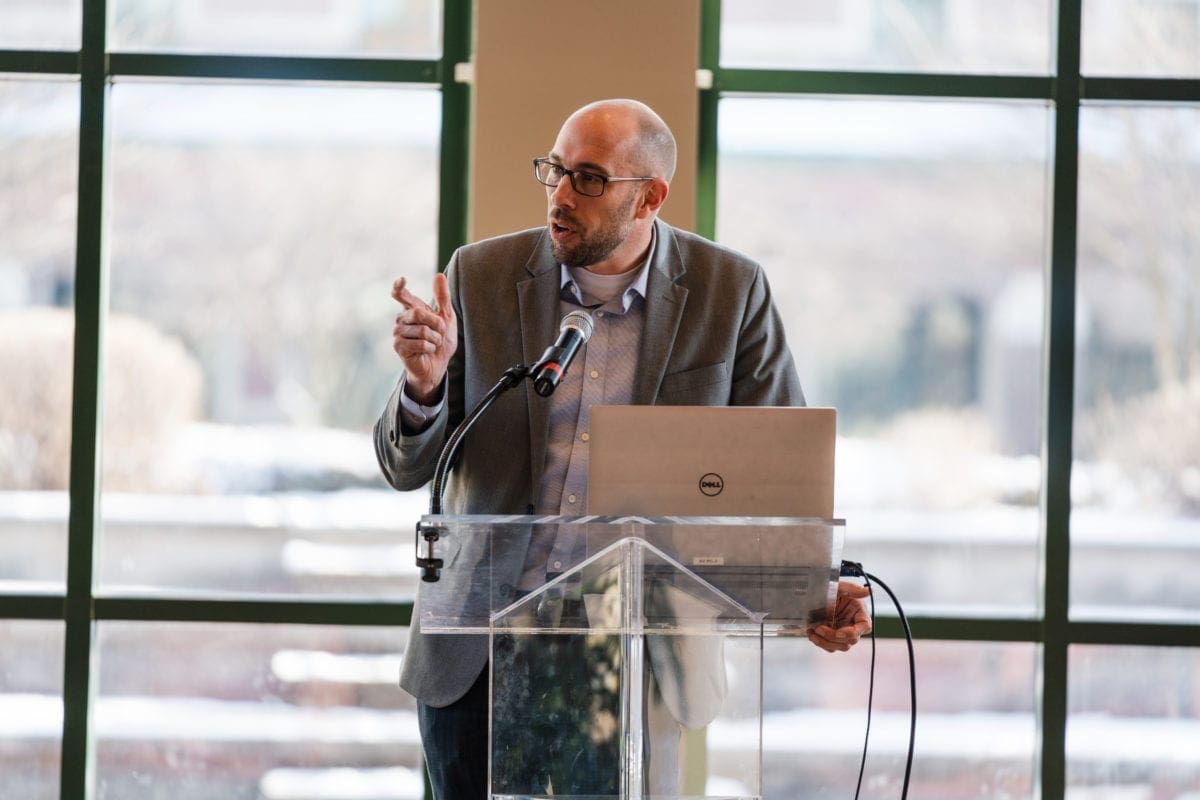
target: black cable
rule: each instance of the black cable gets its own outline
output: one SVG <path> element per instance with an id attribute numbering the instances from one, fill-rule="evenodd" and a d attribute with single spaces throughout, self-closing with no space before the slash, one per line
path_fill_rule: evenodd
<path id="1" fill-rule="evenodd" d="M 910 696 L 910 720 L 909 739 L 904 777 L 902 787 L 901 800 L 907 799 L 914 756 L 917 709 L 917 699 L 915 665 L 915 651 L 913 639 L 909 623 L 900 603 L 893 591 L 878 577 L 864 571 L 863 576 L 869 581 L 873 581 L 881 586 L 889 596 L 895 607 L 905 633 L 909 664 Z"/>
<path id="2" fill-rule="evenodd" d="M 909 664 L 910 698 L 910 727 L 905 769 L 900 799 L 907 800 L 914 757 L 917 710 L 915 663 L 915 648 L 908 620 L 896 595 L 881 579 L 863 569 L 862 565 L 855 562 L 843 561 L 841 567 L 842 576 L 863 577 L 869 590 L 873 581 L 883 588 L 895 606 L 905 634 Z M 875 663 L 875 637 L 872 631 L 871 670 L 869 683 L 866 736 L 869 740 L 874 683 Z M 855 798 L 859 796 L 864 772 L 867 752 L 867 744 L 865 738 L 863 756 Z M 875 621 L 873 590 L 869 596 L 870 614 L 873 632 Z"/>
<path id="3" fill-rule="evenodd" d="M 859 800 L 864 776 L 869 744 L 870 731 L 872 718 L 873 701 L 876 665 L 876 641 L 874 633 L 875 621 L 875 607 L 873 593 L 868 594 L 869 614 L 872 630 L 870 637 L 871 642 L 866 723 L 865 728 L 863 749 L 858 778 L 856 783 L 855 800 Z M 871 589 L 870 580 L 864 577 L 867 589 Z"/>

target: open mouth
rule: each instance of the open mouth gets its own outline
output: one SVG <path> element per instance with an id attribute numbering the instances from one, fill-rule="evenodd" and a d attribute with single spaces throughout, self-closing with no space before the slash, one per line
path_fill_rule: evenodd
<path id="1" fill-rule="evenodd" d="M 560 239 L 565 238 L 575 233 L 574 228 L 568 225 L 563 224 L 559 219 L 551 219 L 549 225 L 552 236 L 556 239 Z"/>

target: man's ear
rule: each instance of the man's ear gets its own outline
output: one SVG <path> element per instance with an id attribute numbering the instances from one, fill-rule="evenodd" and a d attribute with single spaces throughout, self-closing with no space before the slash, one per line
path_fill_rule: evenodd
<path id="1" fill-rule="evenodd" d="M 669 193 L 669 186 L 667 182 L 658 178 L 647 182 L 643 189 L 642 200 L 638 208 L 637 217 L 642 218 L 655 215 L 663 205 Z"/>

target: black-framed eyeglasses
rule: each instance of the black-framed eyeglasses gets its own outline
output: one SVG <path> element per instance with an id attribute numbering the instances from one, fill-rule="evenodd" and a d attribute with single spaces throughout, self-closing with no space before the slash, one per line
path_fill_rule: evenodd
<path id="1" fill-rule="evenodd" d="M 547 158 L 533 158 L 534 177 L 545 186 L 557 187 L 565 175 L 569 177 L 572 188 L 581 195 L 592 197 L 602 196 L 608 182 L 641 181 L 651 181 L 654 177 L 610 177 L 586 171 L 569 169 Z"/>

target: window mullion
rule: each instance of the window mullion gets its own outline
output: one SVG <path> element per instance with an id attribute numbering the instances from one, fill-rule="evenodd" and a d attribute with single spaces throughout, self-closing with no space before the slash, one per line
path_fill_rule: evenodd
<path id="1" fill-rule="evenodd" d="M 720 90 L 715 80 L 709 88 L 699 90 L 698 115 L 698 126 L 695 231 L 711 240 L 716 238 L 718 123 Z M 711 72 L 715 76 L 719 73 L 721 0 L 703 0 L 701 14 L 700 67 Z"/>
<path id="2" fill-rule="evenodd" d="M 104 252 L 106 110 L 108 82 L 106 56 L 106 0 L 84 0 L 80 59 L 80 111 L 75 292 L 75 319 L 70 493 L 63 696 L 64 705 L 60 793 L 63 798 L 90 798 L 94 794 L 91 708 L 94 695 L 93 584 L 99 489 L 99 440 L 101 424 L 101 366 L 107 279 Z"/>
<path id="3" fill-rule="evenodd" d="M 468 62 L 471 58 L 472 24 L 472 3 L 468 0 L 443 0 L 443 47 L 441 61 L 442 114 L 440 139 L 439 202 L 437 257 L 437 270 L 443 268 L 456 248 L 467 241 L 470 107 L 470 85 L 456 81 L 455 64 Z"/>
<path id="4" fill-rule="evenodd" d="M 1079 101 L 1081 32 L 1081 0 L 1059 0 L 1057 11 L 1057 63 L 1054 87 L 1053 192 L 1045 358 L 1043 530 L 1042 578 L 1044 626 L 1042 661 L 1039 794 L 1044 798 L 1064 797 L 1066 765 L 1065 750 L 1068 684 L 1070 540 L 1069 533 L 1073 429 Z"/>

